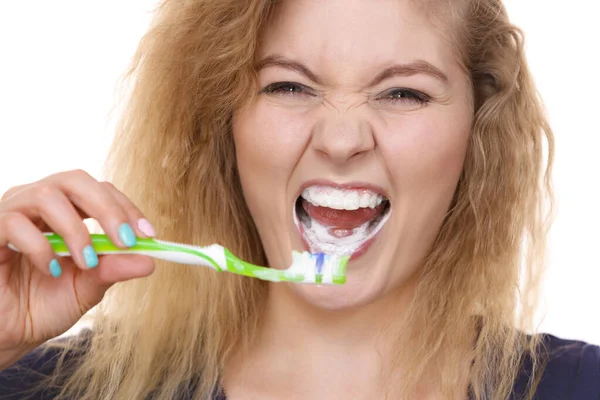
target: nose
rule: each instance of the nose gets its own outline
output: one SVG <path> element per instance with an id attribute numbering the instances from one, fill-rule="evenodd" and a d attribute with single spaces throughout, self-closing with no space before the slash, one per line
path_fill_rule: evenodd
<path id="1" fill-rule="evenodd" d="M 314 131 L 312 139 L 312 146 L 314 150 L 329 158 L 332 162 L 339 164 L 345 163 L 366 153 L 375 147 L 375 141 L 371 127 L 368 121 L 357 116 L 351 116 L 346 113 L 344 114 L 334 113 L 336 114 L 323 119 L 314 127 Z"/>

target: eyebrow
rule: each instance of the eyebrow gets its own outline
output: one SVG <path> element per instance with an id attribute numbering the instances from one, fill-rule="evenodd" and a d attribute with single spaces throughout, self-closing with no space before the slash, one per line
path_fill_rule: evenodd
<path id="1" fill-rule="evenodd" d="M 278 55 L 270 55 L 259 61 L 256 67 L 259 72 L 262 69 L 267 67 L 274 66 L 280 67 L 292 70 L 300 73 L 305 76 L 312 81 L 318 84 L 322 84 L 322 80 L 307 67 L 301 63 Z"/>
<path id="2" fill-rule="evenodd" d="M 396 76 L 411 76 L 419 74 L 423 74 L 428 75 L 442 81 L 444 83 L 448 83 L 448 77 L 438 68 L 426 61 L 422 60 L 417 60 L 410 63 L 391 66 L 380 73 L 371 81 L 370 86 L 374 86 L 389 78 Z"/>
<path id="3" fill-rule="evenodd" d="M 419 74 L 425 74 L 437 79 L 444 83 L 448 83 L 449 79 L 441 70 L 425 60 L 416 60 L 406 64 L 399 64 L 388 67 L 380 73 L 370 82 L 369 86 L 374 86 L 389 78 L 396 76 L 411 76 Z M 270 55 L 259 61 L 256 66 L 258 72 L 264 68 L 274 66 L 284 68 L 298 72 L 317 84 L 322 84 L 322 80 L 306 66 L 299 62 L 279 55 Z"/>

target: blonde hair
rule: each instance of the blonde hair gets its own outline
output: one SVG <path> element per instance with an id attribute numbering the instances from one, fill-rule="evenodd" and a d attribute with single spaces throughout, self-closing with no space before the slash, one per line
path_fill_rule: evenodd
<path id="1" fill-rule="evenodd" d="M 472 358 L 471 385 L 476 398 L 506 399 L 524 355 L 536 356 L 538 337 L 520 334 L 532 320 L 544 259 L 548 209 L 552 198 L 549 180 L 554 141 L 524 59 L 522 35 L 509 21 L 499 0 L 461 0 L 462 6 L 455 9 L 457 52 L 472 82 L 475 102 L 474 121 L 468 152 L 452 206 L 424 266 L 422 278 L 409 316 L 414 351 L 400 353 L 396 361 L 410 371 L 399 384 L 406 394 L 412 392 L 428 361 L 442 349 L 453 349 L 472 332 L 474 314 L 480 315 L 479 333 L 474 347 L 469 353 L 441 352 L 442 389 L 448 398 L 460 372 L 456 364 Z M 255 57 L 260 35 L 276 3 L 270 0 L 165 0 L 160 4 L 154 22 L 140 44 L 128 75 L 133 85 L 108 163 L 112 182 L 134 201 L 157 227 L 161 238 L 200 244 L 221 243 L 246 260 L 259 264 L 266 263 L 259 238 L 244 200 L 236 169 L 231 123 L 232 112 L 249 103 L 255 90 Z M 230 353 L 250 342 L 259 322 L 267 286 L 261 281 L 161 263 L 151 277 L 113 286 L 99 306 L 85 355 L 66 381 L 61 396 L 82 399 L 139 399 L 151 396 L 172 400 L 186 393 L 195 399 L 208 399 L 215 389 Z M 544 138 L 548 155 L 544 166 Z"/>

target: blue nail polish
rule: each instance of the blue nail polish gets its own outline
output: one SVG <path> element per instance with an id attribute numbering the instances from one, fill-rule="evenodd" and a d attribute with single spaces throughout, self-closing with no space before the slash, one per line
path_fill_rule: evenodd
<path id="1" fill-rule="evenodd" d="M 136 243 L 136 237 L 132 229 L 129 224 L 125 223 L 125 224 L 120 225 L 118 234 L 120 239 L 127 247 L 131 247 L 135 245 Z"/>
<path id="2" fill-rule="evenodd" d="M 94 249 L 90 244 L 83 249 L 83 253 L 86 264 L 88 268 L 95 268 L 98 264 L 98 257 Z"/>
<path id="3" fill-rule="evenodd" d="M 62 270 L 59 263 L 56 259 L 52 259 L 52 260 L 49 265 L 49 270 L 51 274 L 54 278 L 58 278 L 62 273 Z"/>

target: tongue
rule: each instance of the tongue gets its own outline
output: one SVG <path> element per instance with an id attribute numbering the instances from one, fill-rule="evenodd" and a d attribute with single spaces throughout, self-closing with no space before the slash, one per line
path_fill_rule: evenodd
<path id="1" fill-rule="evenodd" d="M 324 207 L 316 206 L 303 199 L 302 200 L 302 204 L 304 209 L 311 218 L 328 227 L 340 229 L 352 229 L 360 226 L 374 219 L 383 212 L 384 204 L 382 204 L 374 208 L 360 208 L 356 210 L 341 210 Z"/>

